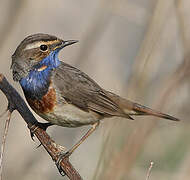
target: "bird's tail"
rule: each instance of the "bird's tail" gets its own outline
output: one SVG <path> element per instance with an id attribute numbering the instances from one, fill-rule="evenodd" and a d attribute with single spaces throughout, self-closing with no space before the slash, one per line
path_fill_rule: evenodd
<path id="1" fill-rule="evenodd" d="M 152 109 L 137 103 L 135 103 L 131 101 L 125 99 L 110 92 L 108 92 L 110 98 L 114 100 L 114 102 L 116 102 L 118 106 L 122 109 L 124 113 L 131 117 L 131 119 L 134 119 L 130 116 L 137 115 L 149 115 L 157 117 L 171 120 L 175 121 L 179 121 L 180 120 L 174 117 Z"/>
<path id="2" fill-rule="evenodd" d="M 165 114 L 161 112 L 154 110 L 145 106 L 141 105 L 140 104 L 131 102 L 133 107 L 132 110 L 132 112 L 128 114 L 131 115 L 149 115 L 157 117 L 171 120 L 175 121 L 179 121 L 180 120 L 176 118 L 167 114 Z"/>

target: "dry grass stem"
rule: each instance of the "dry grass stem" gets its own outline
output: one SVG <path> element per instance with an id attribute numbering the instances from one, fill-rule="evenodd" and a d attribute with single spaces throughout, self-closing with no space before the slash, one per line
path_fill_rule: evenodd
<path id="1" fill-rule="evenodd" d="M 138 93 L 137 90 L 141 90 L 145 88 L 146 84 L 146 83 L 149 79 L 147 78 L 149 71 L 145 68 L 149 62 L 149 65 L 154 59 L 155 58 L 151 57 L 152 54 L 155 50 L 159 41 L 161 33 L 165 24 L 167 21 L 166 17 L 167 17 L 171 7 L 173 4 L 173 0 L 167 0 L 169 1 L 162 0 L 158 0 L 155 7 L 154 13 L 150 21 L 150 23 L 147 32 L 143 41 L 140 49 L 135 60 L 132 73 L 131 72 L 130 78 L 128 84 L 128 91 L 127 96 L 131 98 L 132 98 L 136 97 Z"/>
<path id="2" fill-rule="evenodd" d="M 130 136 L 127 140 L 126 144 L 123 150 L 114 157 L 113 156 L 112 162 L 109 167 L 108 166 L 104 174 L 105 178 L 103 179 L 108 179 L 112 176 L 114 180 L 122 174 L 121 172 L 124 172 L 128 174 L 133 166 L 138 154 L 146 140 L 149 136 L 158 123 L 158 121 L 150 121 L 148 124 L 144 122 L 143 123 L 139 123 L 139 125 Z M 165 105 L 168 99 L 171 95 L 175 96 L 175 94 L 182 83 L 186 80 L 186 76 L 187 74 L 188 73 L 184 72 L 184 69 L 188 71 L 189 73 L 189 70 L 184 63 L 178 68 L 178 69 L 171 77 L 171 78 L 164 83 L 161 88 L 162 90 L 159 97 L 155 101 L 153 107 L 155 107 L 159 109 L 163 108 L 163 105 Z M 117 168 L 118 168 L 118 164 L 119 165 L 119 169 L 117 172 L 113 170 Z M 125 157 L 127 158 L 122 158 Z"/>
<path id="3" fill-rule="evenodd" d="M 8 111 L 7 119 L 6 119 L 4 131 L 2 141 L 1 147 L 0 158 L 0 180 L 2 180 L 2 176 L 3 162 L 3 158 L 5 150 L 5 145 L 8 132 L 8 130 L 10 122 L 11 117 L 11 113 L 12 112 Z"/>
<path id="4" fill-rule="evenodd" d="M 146 180 L 150 180 L 149 179 L 151 173 L 152 167 L 153 169 L 154 162 L 152 160 L 151 162 L 147 173 Z"/>
<path id="5" fill-rule="evenodd" d="M 176 12 L 178 19 L 180 34 L 182 38 L 181 38 L 183 42 L 184 50 L 184 51 L 185 56 L 188 52 L 189 54 L 190 38 L 190 34 L 189 17 L 190 13 L 189 12 L 189 4 L 188 0 L 179 0 L 181 1 L 176 0 L 175 6 L 176 8 Z"/>
<path id="6" fill-rule="evenodd" d="M 147 64 L 154 60 L 154 56 L 151 56 L 152 52 L 154 51 L 157 46 L 158 41 L 162 30 L 164 25 L 167 21 L 166 17 L 168 16 L 169 10 L 173 4 L 173 0 L 167 1 L 162 0 L 158 0 L 151 23 L 146 36 L 142 44 L 142 46 L 135 62 L 133 72 L 131 76 L 129 87 L 127 91 L 131 99 L 135 99 L 135 96 L 139 95 L 140 96 L 145 96 L 143 90 L 144 88 L 146 91 L 146 87 L 151 79 L 147 78 L 149 71 L 145 68 Z M 137 155 L 140 151 L 146 140 L 152 131 L 158 123 L 158 121 L 151 121 L 148 123 L 140 121 L 137 127 L 134 131 L 126 140 L 126 144 L 121 151 L 116 154 L 108 165 L 103 171 L 104 174 L 102 179 L 120 179 L 121 175 L 128 174 L 132 167 L 137 157 Z M 170 94 L 175 91 L 176 86 L 178 87 L 179 83 L 178 78 L 176 80 L 171 76 L 170 80 L 166 80 L 160 87 L 160 95 L 155 101 L 153 106 L 160 110 L 166 102 Z M 176 75 L 173 77 L 179 76 L 174 73 Z M 116 172 L 115 169 L 119 169 Z"/>

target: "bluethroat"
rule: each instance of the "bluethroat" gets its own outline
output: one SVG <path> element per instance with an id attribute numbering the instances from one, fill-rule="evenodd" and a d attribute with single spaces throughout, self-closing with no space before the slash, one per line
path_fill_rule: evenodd
<path id="1" fill-rule="evenodd" d="M 31 108 L 40 116 L 49 122 L 49 124 L 72 128 L 73 127 L 79 127 L 85 125 L 91 125 L 91 127 L 88 131 L 68 152 L 70 154 L 93 132 L 104 118 L 121 117 L 132 120 L 134 115 L 149 115 L 171 120 L 178 121 L 178 119 L 169 115 L 151 109 L 147 107 L 123 98 L 111 92 L 105 90 L 101 87 L 85 73 L 74 67 L 59 60 L 58 55 L 59 51 L 66 47 L 78 42 L 75 40 L 63 40 L 51 35 L 38 33 L 27 37 L 21 42 L 12 56 L 12 64 L 11 66 L 14 80 L 19 82 L 22 88 L 27 101 Z"/>

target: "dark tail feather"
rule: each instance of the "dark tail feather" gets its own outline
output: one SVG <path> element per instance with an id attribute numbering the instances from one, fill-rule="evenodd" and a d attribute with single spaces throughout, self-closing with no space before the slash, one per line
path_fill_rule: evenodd
<path id="1" fill-rule="evenodd" d="M 133 102 L 123 98 L 113 93 L 107 91 L 107 96 L 115 102 L 123 111 L 127 116 L 126 117 L 130 119 L 133 119 L 129 116 L 136 115 L 150 115 L 155 116 L 161 118 L 167 119 L 175 121 L 179 121 L 180 120 L 174 117 L 160 112 L 147 107 L 140 104 L 136 103 Z"/>
<path id="2" fill-rule="evenodd" d="M 135 112 L 128 115 L 150 115 L 155 116 L 161 118 L 167 119 L 175 121 L 179 121 L 180 120 L 176 118 L 167 114 L 162 113 L 158 111 L 156 111 L 145 106 L 135 103 L 133 103 L 133 106 L 132 111 L 133 111 Z"/>

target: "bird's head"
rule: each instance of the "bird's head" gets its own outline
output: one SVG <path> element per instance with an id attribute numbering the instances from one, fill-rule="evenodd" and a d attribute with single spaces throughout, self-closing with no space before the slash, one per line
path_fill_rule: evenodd
<path id="1" fill-rule="evenodd" d="M 48 65 L 49 62 L 45 62 L 51 60 L 51 63 L 57 63 L 52 61 L 55 57 L 56 59 L 59 51 L 63 48 L 79 41 L 74 40 L 71 40 L 65 41 L 54 36 L 40 33 L 38 34 L 31 35 L 27 37 L 21 42 L 12 56 L 12 63 L 11 67 L 13 75 L 13 80 L 18 81 L 27 76 L 30 71 L 34 69 L 34 67 L 38 66 L 42 61 Z"/>

